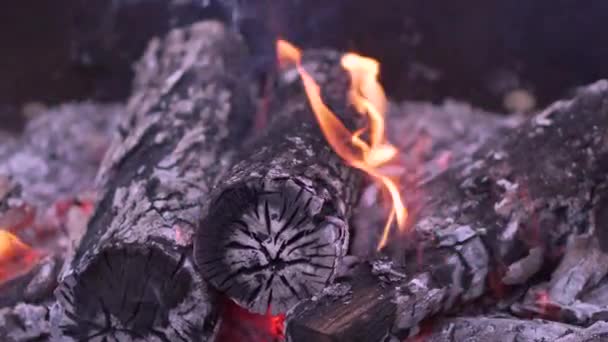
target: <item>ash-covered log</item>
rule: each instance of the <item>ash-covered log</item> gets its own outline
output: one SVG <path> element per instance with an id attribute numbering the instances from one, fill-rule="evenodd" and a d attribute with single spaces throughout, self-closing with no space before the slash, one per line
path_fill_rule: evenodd
<path id="1" fill-rule="evenodd" d="M 414 188 L 416 184 L 430 180 L 450 167 L 455 167 L 471 164 L 475 153 L 485 144 L 503 137 L 525 120 L 524 115 L 513 115 L 507 116 L 483 111 L 468 104 L 451 101 L 447 101 L 441 105 L 419 102 L 392 103 L 387 114 L 388 124 L 386 128 L 389 139 L 399 150 L 399 163 L 391 166 L 394 173 L 403 175 L 400 182 L 405 189 Z M 383 227 L 386 221 L 386 211 L 376 184 L 369 184 L 363 191 L 359 204 L 353 214 L 349 254 L 365 259 L 373 258 L 377 251 L 377 244 L 381 231 L 371 227 Z M 406 190 L 405 197 L 415 204 L 415 195 Z M 415 212 L 415 206 L 410 205 L 410 212 Z"/>
<path id="2" fill-rule="evenodd" d="M 602 341 L 608 338 L 608 323 L 601 322 L 586 328 L 582 328 L 578 326 L 538 319 L 528 320 L 523 320 L 508 316 L 502 317 L 494 317 L 476 316 L 474 317 L 463 317 L 442 319 L 437 322 L 428 325 L 428 331 L 423 330 L 419 337 L 406 340 L 408 342 L 422 341 L 427 342 L 470 341 L 506 341 L 529 342 L 542 341 L 571 342 L 583 342 Z"/>
<path id="3" fill-rule="evenodd" d="M 348 221 L 360 189 L 360 173 L 349 166 L 331 149 L 321 131 L 298 79 L 293 77 L 295 69 L 283 74 L 283 80 L 297 86 L 287 86 L 269 111 L 273 116 L 266 133 L 241 152 L 239 159 L 213 191 L 210 204 L 204 215 L 195 239 L 195 259 L 206 279 L 242 306 L 258 313 L 284 313 L 299 301 L 318 293 L 334 279 L 337 267 L 347 250 L 349 238 Z M 339 64 L 340 55 L 332 51 L 311 51 L 303 54 L 303 65 L 319 83 L 324 101 L 348 127 L 355 127 L 362 116 L 346 103 L 350 80 Z"/>
<path id="4" fill-rule="evenodd" d="M 416 333 L 418 324 L 423 320 L 489 293 L 500 294 L 529 280 L 542 269 L 554 267 L 561 257 L 567 242 L 579 235 L 591 236 L 601 248 L 604 244 L 599 207 L 608 169 L 608 82 L 601 81 L 582 90 L 574 100 L 559 102 L 528 121 L 501 141 L 490 144 L 478 152 L 472 163 L 448 170 L 420 187 L 421 209 L 415 212 L 410 234 L 394 238 L 386 251 L 391 258 L 373 262 L 372 277 L 356 276 L 313 301 L 306 301 L 296 307 L 288 317 L 287 334 L 292 341 L 359 341 L 361 336 L 367 336 L 369 341 L 379 340 L 391 334 L 401 339 Z"/>
<path id="5" fill-rule="evenodd" d="M 56 293 L 58 301 L 51 314 L 54 338 L 94 341 L 202 341 L 212 337 L 218 313 L 212 295 L 194 267 L 191 257 L 191 238 L 212 183 L 247 134 L 253 111 L 249 98 L 249 84 L 239 71 L 245 52 L 241 39 L 218 22 L 201 22 L 183 29 L 172 30 L 163 40 L 152 40 L 146 53 L 138 65 L 134 93 L 128 105 L 128 115 L 100 169 L 99 184 L 103 191 L 86 231 L 73 257 L 66 263 Z"/>

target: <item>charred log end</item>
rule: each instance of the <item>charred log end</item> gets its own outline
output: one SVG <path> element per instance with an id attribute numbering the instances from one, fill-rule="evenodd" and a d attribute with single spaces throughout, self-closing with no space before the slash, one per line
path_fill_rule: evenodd
<path id="1" fill-rule="evenodd" d="M 287 316 L 286 334 L 287 340 L 293 342 L 316 341 L 381 341 L 387 336 L 394 322 L 396 311 L 396 305 L 394 299 L 394 289 L 387 284 L 380 282 L 373 276 L 364 270 L 360 270 L 353 281 L 347 284 L 337 284 L 325 290 L 322 296 L 299 303 Z"/>
<path id="2" fill-rule="evenodd" d="M 195 259 L 205 278 L 214 286 L 224 292 L 242 306 L 258 313 L 266 313 L 269 309 L 272 314 L 284 313 L 299 301 L 318 293 L 332 281 L 338 260 L 345 254 L 347 243 L 347 226 L 343 218 L 336 214 L 337 210 L 312 189 L 294 179 L 276 179 L 264 184 L 254 181 L 225 190 L 212 205 L 195 238 Z"/>
<path id="3" fill-rule="evenodd" d="M 96 258 L 81 272 L 69 276 L 55 292 L 63 310 L 59 327 L 61 335 L 79 340 L 121 341 L 138 340 L 168 341 L 178 340 L 199 341 L 212 334 L 215 318 L 209 318 L 212 304 L 204 291 L 199 291 L 194 287 L 200 287 L 200 283 L 187 254 L 171 253 L 158 246 L 142 249 L 127 245 L 119 248 L 115 247 L 102 252 L 102 257 Z M 202 327 L 203 331 L 193 330 L 193 327 Z"/>

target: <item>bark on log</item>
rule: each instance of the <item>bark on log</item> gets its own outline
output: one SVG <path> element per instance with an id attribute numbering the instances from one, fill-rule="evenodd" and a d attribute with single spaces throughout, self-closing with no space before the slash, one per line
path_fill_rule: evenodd
<path id="1" fill-rule="evenodd" d="M 253 111 L 250 105 L 248 84 L 238 73 L 245 52 L 240 39 L 217 22 L 204 22 L 170 32 L 164 40 L 153 40 L 138 67 L 134 94 L 129 102 L 127 119 L 101 167 L 99 181 L 104 191 L 75 254 L 66 265 L 56 292 L 58 303 L 52 310 L 55 338 L 96 340 L 195 341 L 206 340 L 213 334 L 217 314 L 212 297 L 191 261 L 191 237 L 212 182 L 221 171 L 247 132 Z"/>
<path id="2" fill-rule="evenodd" d="M 474 155 L 482 146 L 508 133 L 523 122 L 524 117 L 517 115 L 506 116 L 482 111 L 467 104 L 453 101 L 448 101 L 441 105 L 435 105 L 427 103 L 407 102 L 391 105 L 387 117 L 388 124 L 386 128 L 389 139 L 399 150 L 398 162 L 391 166 L 395 175 L 404 175 L 401 182 L 405 189 L 414 188 L 416 184 L 429 181 L 444 172 L 447 168 L 470 164 Z M 383 227 L 386 220 L 386 210 L 376 184 L 370 184 L 363 192 L 358 206 L 353 214 L 349 254 L 368 259 L 376 254 L 376 247 L 382 236 L 382 231 L 372 227 Z M 414 202 L 413 195 L 406 189 L 405 198 Z"/>
<path id="3" fill-rule="evenodd" d="M 195 258 L 205 278 L 217 288 L 225 292 L 240 305 L 258 313 L 283 313 L 299 300 L 310 297 L 323 289 L 334 278 L 337 265 L 345 254 L 348 244 L 348 220 L 359 193 L 360 173 L 349 167 L 331 150 L 319 128 L 299 81 L 293 78 L 297 87 L 286 87 L 285 98 L 278 98 L 279 108 L 269 109 L 274 116 L 267 133 L 243 151 L 239 160 L 213 191 L 211 204 L 206 212 L 195 240 Z M 353 127 L 362 116 L 347 104 L 348 76 L 341 68 L 338 53 L 326 51 L 307 51 L 303 57 L 303 63 L 320 84 L 325 102 L 340 116 L 347 126 Z"/>
<path id="4" fill-rule="evenodd" d="M 353 290 L 343 295 L 328 295 L 315 301 L 307 301 L 296 307 L 288 319 L 287 333 L 292 341 L 303 341 L 312 336 L 320 340 L 356 341 L 372 328 L 376 333 L 371 340 L 379 340 L 391 332 L 401 339 L 411 333 L 422 320 L 479 297 L 490 290 L 498 292 L 508 290 L 507 284 L 514 286 L 529 279 L 539 271 L 539 267 L 530 267 L 518 277 L 513 277 L 514 270 L 531 259 L 539 259 L 540 265 L 551 265 L 558 261 L 568 239 L 577 234 L 595 234 L 600 246 L 605 246 L 599 207 L 603 194 L 597 191 L 605 186 L 608 167 L 608 82 L 601 81 L 583 90 L 574 100 L 557 103 L 527 122 L 499 143 L 489 145 L 478 153 L 473 164 L 452 169 L 423 186 L 423 203 L 407 236 L 395 237 L 386 252 L 392 256 L 391 262 L 375 261 L 374 269 L 379 278 L 365 284 L 357 277 L 342 285 Z M 369 299 L 361 300 L 367 294 Z"/>

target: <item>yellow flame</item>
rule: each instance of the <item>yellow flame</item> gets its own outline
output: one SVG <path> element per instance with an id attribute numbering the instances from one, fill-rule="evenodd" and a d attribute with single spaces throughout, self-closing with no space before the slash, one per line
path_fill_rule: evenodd
<path id="1" fill-rule="evenodd" d="M 13 257 L 16 252 L 22 250 L 28 250 L 31 248 L 21 241 L 18 237 L 11 233 L 5 230 L 0 229 L 0 262 L 3 262 Z"/>
<path id="2" fill-rule="evenodd" d="M 387 103 L 385 94 L 377 79 L 379 71 L 379 64 L 375 60 L 352 53 L 348 53 L 342 56 L 341 65 L 351 76 L 351 86 L 348 96 L 350 102 L 358 112 L 367 117 L 368 126 L 352 133 L 322 101 L 319 86 L 301 64 L 301 51 L 291 44 L 283 40 L 277 40 L 277 56 L 281 63 L 289 62 L 295 64 L 303 83 L 309 102 L 321 129 L 328 143 L 337 154 L 352 166 L 365 172 L 382 185 L 390 195 L 392 206 L 377 250 L 383 248 L 386 244 L 392 223 L 396 219 L 399 229 L 404 230 L 408 213 L 395 182 L 380 171 L 380 167 L 396 156 L 398 150 L 385 139 L 385 115 Z M 362 136 L 365 131 L 369 133 L 369 141 L 365 141 Z"/>
<path id="3" fill-rule="evenodd" d="M 10 278 L 28 269 L 35 264 L 39 257 L 39 254 L 28 245 L 23 242 L 16 236 L 0 227 L 0 282 Z"/>

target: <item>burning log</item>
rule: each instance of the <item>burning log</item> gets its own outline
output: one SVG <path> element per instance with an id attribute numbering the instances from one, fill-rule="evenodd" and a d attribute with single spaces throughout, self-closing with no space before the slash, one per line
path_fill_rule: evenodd
<path id="1" fill-rule="evenodd" d="M 56 292 L 58 303 L 51 312 L 56 338 L 81 340 L 144 340 L 148 341 L 205 340 L 213 334 L 217 315 L 214 299 L 191 262 L 191 239 L 201 208 L 211 186 L 247 133 L 252 109 L 249 102 L 250 89 L 238 71 L 245 54 L 241 39 L 216 22 L 204 22 L 170 32 L 164 40 L 152 40 L 142 61 L 138 64 L 135 91 L 128 106 L 128 116 L 100 169 L 99 180 L 103 193 L 74 256 L 67 261 Z"/>
<path id="2" fill-rule="evenodd" d="M 206 211 L 195 240 L 195 259 L 205 278 L 242 306 L 258 313 L 283 313 L 300 300 L 318 293 L 334 279 L 337 266 L 346 252 L 349 236 L 347 221 L 358 198 L 361 174 L 350 167 L 330 148 L 316 122 L 314 114 L 302 89 L 298 86 L 298 91 L 288 91 L 285 99 L 278 99 L 279 105 L 269 110 L 274 116 L 266 134 L 244 150 L 236 163 L 212 192 L 210 205 Z M 351 106 L 345 106 L 349 80 L 339 62 L 340 54 L 327 51 L 310 51 L 302 56 L 305 67 L 321 84 L 323 98 L 330 107 L 337 108 L 346 125 L 354 126 L 361 117 Z"/>
<path id="3" fill-rule="evenodd" d="M 559 102 L 530 120 L 502 140 L 488 145 L 477 153 L 472 164 L 455 167 L 420 186 L 421 209 L 415 212 L 410 234 L 392 239 L 385 252 L 392 257 L 390 261 L 376 260 L 371 270 L 364 268 L 349 280 L 332 288 L 319 298 L 302 302 L 288 316 L 286 335 L 293 341 L 339 341 L 379 340 L 390 334 L 402 338 L 415 333 L 420 322 L 434 314 L 441 313 L 491 292 L 498 294 L 527 281 L 539 272 L 542 266 L 549 267 L 559 261 L 567 241 L 578 235 L 590 236 L 605 252 L 603 234 L 601 189 L 605 186 L 608 167 L 608 146 L 606 133 L 608 122 L 608 82 L 601 81 L 585 89 L 573 100 Z M 586 274 L 591 281 L 595 274 Z"/>
<path id="4" fill-rule="evenodd" d="M 407 102 L 390 106 L 388 117 L 387 133 L 399 150 L 399 165 L 395 170 L 405 176 L 401 183 L 412 189 L 417 184 L 434 178 L 448 168 L 471 164 L 474 155 L 483 145 L 508 133 L 523 122 L 524 116 L 506 116 L 483 111 L 466 104 L 452 101 L 448 101 L 440 106 L 427 103 Z M 378 231 L 369 227 L 381 227 L 386 222 L 386 214 L 375 184 L 370 184 L 363 192 L 360 202 L 353 215 L 349 253 L 364 259 L 373 258 L 377 252 L 376 243 L 378 239 Z M 407 197 L 414 197 L 413 193 L 406 192 Z"/>

